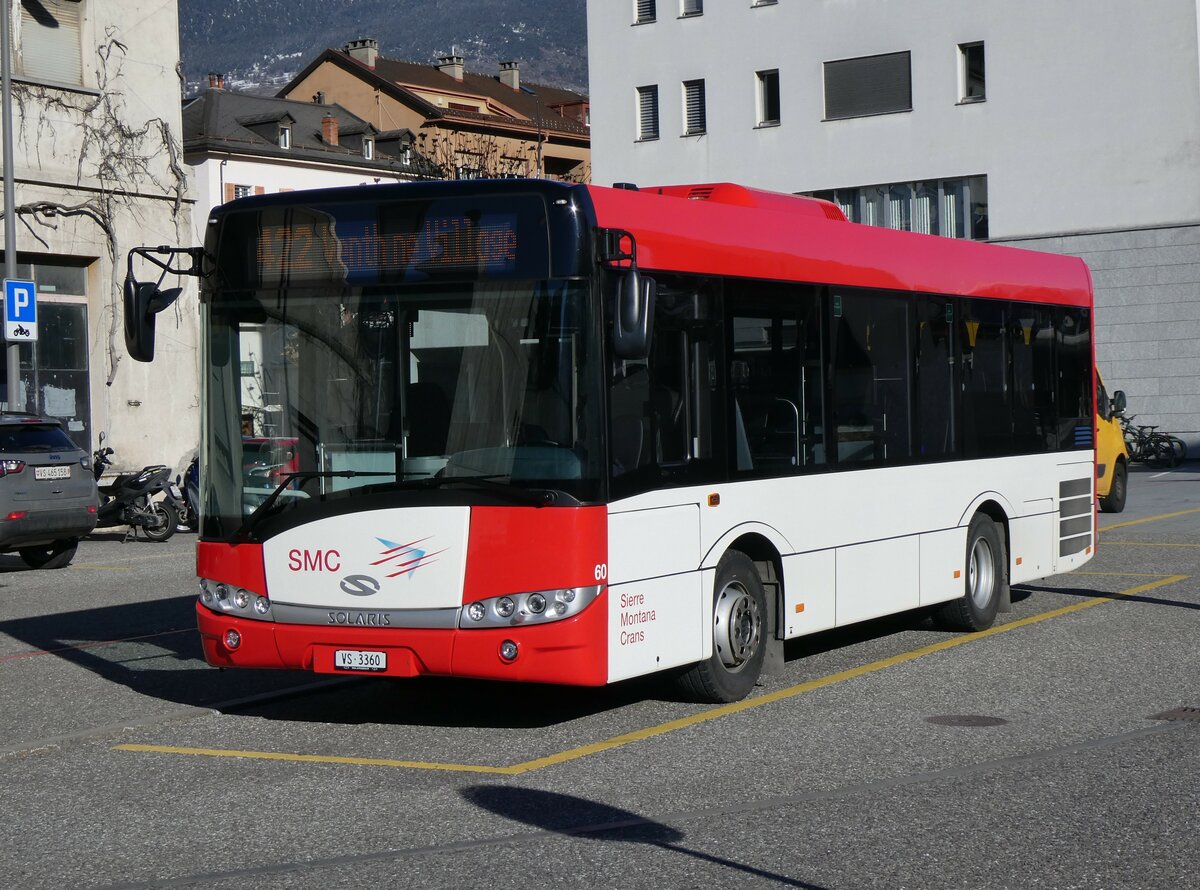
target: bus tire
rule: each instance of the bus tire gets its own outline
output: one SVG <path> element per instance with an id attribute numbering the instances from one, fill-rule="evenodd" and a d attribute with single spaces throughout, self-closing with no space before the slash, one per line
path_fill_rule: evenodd
<path id="1" fill-rule="evenodd" d="M 768 611 L 763 584 L 753 561 L 740 551 L 729 550 L 718 563 L 714 585 L 712 610 L 713 650 L 709 658 L 693 666 L 678 678 L 679 689 L 691 700 L 713 703 L 733 702 L 744 698 L 756 684 L 762 668 L 770 630 L 767 626 Z"/>
<path id="2" fill-rule="evenodd" d="M 941 629 L 959 631 L 978 631 L 986 629 L 993 624 L 1007 584 L 1007 562 L 1002 529 L 985 513 L 976 513 L 969 524 L 967 536 L 964 589 L 964 596 L 944 604 L 933 613 L 934 623 Z"/>
<path id="3" fill-rule="evenodd" d="M 1123 460 L 1119 460 L 1115 465 L 1108 495 L 1100 498 L 1099 503 L 1101 511 L 1109 513 L 1119 513 L 1124 510 L 1127 492 L 1127 468 Z"/>

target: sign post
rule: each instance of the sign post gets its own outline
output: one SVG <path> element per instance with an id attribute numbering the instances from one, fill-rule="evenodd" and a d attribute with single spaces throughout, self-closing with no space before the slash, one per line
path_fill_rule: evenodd
<path id="1" fill-rule="evenodd" d="M 10 344 L 36 341 L 38 337 L 36 289 L 35 282 L 4 278 L 4 302 L 5 308 L 4 331 L 5 340 Z"/>

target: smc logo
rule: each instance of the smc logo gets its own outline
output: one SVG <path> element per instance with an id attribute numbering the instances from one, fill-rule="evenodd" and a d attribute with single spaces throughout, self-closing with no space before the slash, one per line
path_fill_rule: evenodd
<path id="1" fill-rule="evenodd" d="M 291 549 L 288 555 L 288 569 L 293 572 L 338 572 L 341 568 L 341 554 L 337 549 L 320 550 L 309 550 Z"/>

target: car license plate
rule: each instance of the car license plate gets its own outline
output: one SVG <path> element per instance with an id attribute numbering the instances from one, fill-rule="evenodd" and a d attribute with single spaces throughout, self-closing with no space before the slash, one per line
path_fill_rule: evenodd
<path id="1" fill-rule="evenodd" d="M 384 671 L 387 667 L 387 653 L 382 651 L 346 650 L 336 650 L 334 664 L 335 668 L 343 670 L 362 671 Z"/>
<path id="2" fill-rule="evenodd" d="M 60 465 L 58 466 L 47 466 L 35 467 L 35 479 L 39 480 L 52 479 L 59 479 L 70 478 L 70 465 Z"/>

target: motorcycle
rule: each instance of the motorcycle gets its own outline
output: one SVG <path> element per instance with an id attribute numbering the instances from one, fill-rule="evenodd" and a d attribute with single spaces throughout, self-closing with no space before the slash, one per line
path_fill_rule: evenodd
<path id="1" fill-rule="evenodd" d="M 194 455 L 182 476 L 176 475 L 175 485 L 181 491 L 180 502 L 179 519 L 182 527 L 191 531 L 199 530 L 199 476 L 198 455 Z"/>
<path id="2" fill-rule="evenodd" d="M 105 469 L 111 465 L 112 448 L 103 446 L 103 434 L 100 435 L 100 449 L 93 453 L 93 471 L 101 498 L 98 514 L 97 529 L 124 525 L 130 528 L 125 540 L 136 538 L 139 528 L 150 541 L 165 541 L 174 535 L 180 520 L 181 499 L 177 489 L 169 483 L 170 468 L 164 465 L 148 466 L 137 472 L 120 474 L 107 484 L 98 484 Z"/>

